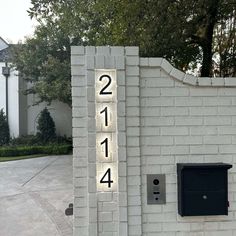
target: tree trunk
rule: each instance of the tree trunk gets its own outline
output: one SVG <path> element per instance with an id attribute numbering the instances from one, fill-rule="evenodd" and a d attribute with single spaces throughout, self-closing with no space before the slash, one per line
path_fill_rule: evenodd
<path id="1" fill-rule="evenodd" d="M 201 77 L 209 77 L 211 76 L 212 68 L 212 43 L 208 43 L 202 47 L 203 51 L 203 56 L 201 72 Z"/>
<path id="2" fill-rule="evenodd" d="M 206 23 L 205 34 L 203 38 L 203 43 L 202 47 L 203 53 L 203 57 L 201 73 L 201 77 L 208 77 L 211 75 L 212 69 L 212 48 L 214 29 L 215 25 L 217 22 L 217 17 L 219 4 L 219 0 L 210 0 L 209 3 L 208 14 Z"/>

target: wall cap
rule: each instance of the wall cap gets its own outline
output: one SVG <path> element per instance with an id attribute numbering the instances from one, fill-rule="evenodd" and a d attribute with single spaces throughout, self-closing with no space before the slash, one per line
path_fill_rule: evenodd
<path id="1" fill-rule="evenodd" d="M 153 67 L 159 67 L 164 71 L 171 77 L 181 82 L 181 83 L 193 86 L 204 87 L 236 87 L 236 77 L 232 78 L 233 77 L 224 77 L 226 78 L 220 77 L 198 77 L 188 74 L 185 73 L 177 69 L 169 63 L 166 59 L 162 58 L 151 58 L 153 57 L 147 58 L 142 58 L 141 56 L 140 61 L 140 66 L 146 67 L 144 66 Z"/>

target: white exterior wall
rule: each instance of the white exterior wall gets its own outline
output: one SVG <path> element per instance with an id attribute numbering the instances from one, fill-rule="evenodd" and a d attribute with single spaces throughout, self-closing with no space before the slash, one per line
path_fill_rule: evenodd
<path id="1" fill-rule="evenodd" d="M 187 76 L 175 69 L 168 63 L 164 60 L 155 58 L 141 58 L 141 134 L 140 138 L 141 142 L 142 168 L 142 204 L 143 208 L 142 221 L 143 235 L 148 236 L 166 236 L 207 236 L 236 235 L 236 206 L 235 195 L 236 149 L 235 141 L 236 135 L 236 111 L 235 107 L 236 97 L 236 78 L 211 78 L 196 78 L 192 76 Z M 176 163 L 197 163 L 199 162 L 224 162 L 233 164 L 233 168 L 229 170 L 229 200 L 230 204 L 228 216 L 182 217 L 178 215 L 177 208 L 177 184 Z M 146 174 L 166 174 L 166 193 L 167 203 L 164 205 L 147 205 L 146 190 Z"/>
<path id="2" fill-rule="evenodd" d="M 72 112 L 71 108 L 67 105 L 57 101 L 53 101 L 49 107 L 45 102 L 35 106 L 32 105 L 36 100 L 36 95 L 28 95 L 26 99 L 22 92 L 26 89 L 25 81 L 19 82 L 18 72 L 14 70 L 11 70 L 10 75 L 8 79 L 8 101 L 9 119 L 9 123 L 10 133 L 11 137 L 18 137 L 19 135 L 32 134 L 37 134 L 37 120 L 40 112 L 47 106 L 55 123 L 56 127 L 56 131 L 58 135 L 70 137 L 72 134 Z M 4 109 L 6 115 L 6 80 L 4 76 L 0 72 L 0 109 Z M 5 66 L 5 63 L 0 63 L 0 69 Z"/>
<path id="3" fill-rule="evenodd" d="M 11 70 L 10 75 L 8 79 L 8 112 L 9 118 L 8 116 L 9 122 L 10 134 L 13 138 L 19 136 L 19 80 L 17 71 Z M 6 113 L 6 80 L 4 76 L 0 72 L 0 109 L 4 109 L 5 115 Z M 0 69 L 5 66 L 5 63 L 0 62 Z"/>
<path id="4" fill-rule="evenodd" d="M 72 134 L 72 112 L 71 108 L 67 105 L 58 101 L 53 101 L 49 107 L 46 103 L 41 103 L 37 105 L 33 106 L 34 102 L 38 100 L 37 99 L 36 95 L 28 95 L 27 98 L 28 109 L 27 110 L 27 121 L 28 119 L 27 126 L 28 134 L 36 134 L 37 132 L 37 122 L 41 111 L 46 107 L 47 107 L 55 123 L 57 136 L 58 135 L 70 137 Z"/>
<path id="5" fill-rule="evenodd" d="M 236 170 L 236 127 L 236 78 L 212 78 L 198 78 L 187 75 L 175 69 L 165 60 L 161 58 L 138 58 L 138 47 L 72 47 L 72 85 L 73 107 L 74 173 L 74 236 L 111 236 L 115 235 L 156 236 L 207 236 L 236 235 L 236 178 L 235 174 Z M 177 180 L 176 165 L 180 162 L 225 162 L 234 165 L 229 171 L 229 200 L 230 204 L 228 216 L 179 217 L 177 207 Z M 95 98 L 94 91 L 95 69 L 116 69 L 118 85 L 117 91 L 118 131 L 118 192 L 96 192 L 96 157 Z M 147 205 L 146 180 L 146 174 L 166 174 L 166 205 Z"/>

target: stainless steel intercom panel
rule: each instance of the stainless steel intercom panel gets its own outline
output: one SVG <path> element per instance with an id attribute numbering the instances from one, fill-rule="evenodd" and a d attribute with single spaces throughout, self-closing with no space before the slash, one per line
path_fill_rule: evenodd
<path id="1" fill-rule="evenodd" d="M 166 202 L 166 190 L 165 175 L 163 174 L 151 174 L 147 175 L 147 204 L 165 204 Z"/>

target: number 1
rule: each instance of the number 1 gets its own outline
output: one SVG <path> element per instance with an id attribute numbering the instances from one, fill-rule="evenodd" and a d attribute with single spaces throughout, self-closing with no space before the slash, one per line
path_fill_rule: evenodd
<path id="1" fill-rule="evenodd" d="M 108 126 L 108 116 L 107 107 L 105 107 L 100 113 L 100 114 L 105 113 L 105 126 Z"/>
<path id="2" fill-rule="evenodd" d="M 105 144 L 105 157 L 108 157 L 108 138 L 104 139 L 101 143 L 101 145 Z"/>

